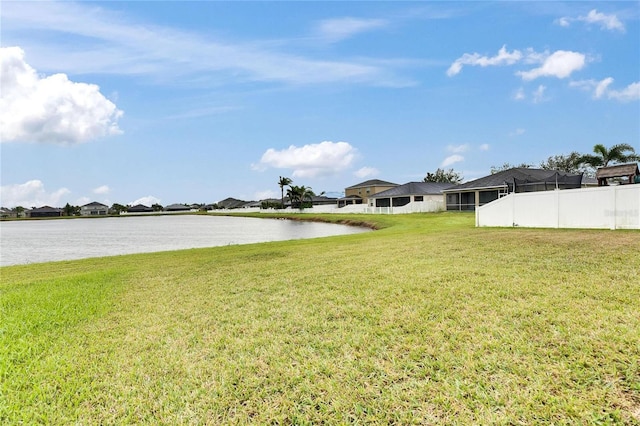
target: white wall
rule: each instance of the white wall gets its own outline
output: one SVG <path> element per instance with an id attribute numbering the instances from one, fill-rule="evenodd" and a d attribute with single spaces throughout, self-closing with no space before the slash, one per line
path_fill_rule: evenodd
<path id="1" fill-rule="evenodd" d="M 422 202 L 412 202 L 404 206 L 398 207 L 371 207 L 365 204 L 361 204 L 347 205 L 338 209 L 337 204 L 331 205 L 321 205 L 315 206 L 301 210 L 288 208 L 284 209 L 272 209 L 248 208 L 212 210 L 211 213 L 251 213 L 255 212 L 270 213 L 328 213 L 347 214 L 351 213 L 356 214 L 399 214 L 433 212 L 444 211 L 445 208 L 444 201 L 440 200 L 436 201 L 431 201 L 427 200 Z"/>
<path id="2" fill-rule="evenodd" d="M 476 226 L 514 226 L 560 228 L 598 228 L 621 229 L 640 229 L 640 184 L 635 185 L 624 185 L 590 188 L 511 194 L 480 207 L 476 211 Z"/>

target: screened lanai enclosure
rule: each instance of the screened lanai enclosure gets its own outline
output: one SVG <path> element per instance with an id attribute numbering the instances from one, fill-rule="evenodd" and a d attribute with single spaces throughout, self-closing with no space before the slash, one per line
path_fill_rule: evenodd
<path id="1" fill-rule="evenodd" d="M 513 168 L 462 184 L 450 189 L 444 190 L 447 210 L 474 210 L 478 207 L 500 198 L 511 193 L 516 193 L 546 191 L 558 189 L 571 189 L 580 188 L 583 184 L 583 174 L 572 174 L 560 171 L 523 168 Z"/>

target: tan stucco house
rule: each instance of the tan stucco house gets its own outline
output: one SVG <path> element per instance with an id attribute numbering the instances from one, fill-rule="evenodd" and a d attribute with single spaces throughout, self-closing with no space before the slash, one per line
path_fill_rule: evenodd
<path id="1" fill-rule="evenodd" d="M 376 179 L 373 179 L 345 188 L 345 196 L 338 200 L 338 206 L 341 207 L 351 204 L 364 204 L 372 206 L 373 201 L 369 198 L 376 194 L 393 188 L 399 186 L 397 184 Z"/>

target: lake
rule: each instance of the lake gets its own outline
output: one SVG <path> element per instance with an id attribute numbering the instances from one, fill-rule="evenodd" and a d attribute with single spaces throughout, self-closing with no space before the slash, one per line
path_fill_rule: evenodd
<path id="1" fill-rule="evenodd" d="M 87 219 L 43 220 L 11 221 L 0 222 L 0 266 L 67 260 L 107 256 L 242 244 L 312 238 L 368 232 L 369 229 L 344 225 L 276 219 L 268 219 L 196 215 L 160 216 L 142 216 Z"/>

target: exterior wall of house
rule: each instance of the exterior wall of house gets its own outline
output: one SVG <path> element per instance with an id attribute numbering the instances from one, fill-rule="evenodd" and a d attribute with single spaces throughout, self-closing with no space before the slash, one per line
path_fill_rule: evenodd
<path id="1" fill-rule="evenodd" d="M 103 216 L 108 214 L 108 206 L 103 206 L 105 205 L 100 206 L 96 205 L 87 205 L 81 207 L 80 214 L 83 216 L 99 216 L 97 215 Z"/>
<path id="2" fill-rule="evenodd" d="M 62 216 L 62 211 L 60 210 L 46 210 L 44 211 L 32 210 L 30 215 L 27 217 L 57 217 Z"/>
<path id="3" fill-rule="evenodd" d="M 512 226 L 562 228 L 640 229 L 640 185 L 621 185 L 617 186 L 511 194 L 477 209 L 476 214 L 476 226 Z"/>
<path id="4" fill-rule="evenodd" d="M 355 195 L 361 197 L 363 200 L 363 204 L 369 204 L 369 198 L 373 195 L 396 187 L 396 185 L 386 185 L 382 186 L 369 186 L 357 187 L 349 188 L 345 189 L 345 197 L 347 197 Z"/>
<path id="5" fill-rule="evenodd" d="M 407 195 L 399 196 L 388 198 L 374 198 L 373 207 L 401 207 L 406 205 L 410 203 L 431 202 L 443 203 L 444 207 L 444 200 L 443 195 L 428 194 L 426 195 Z"/>

